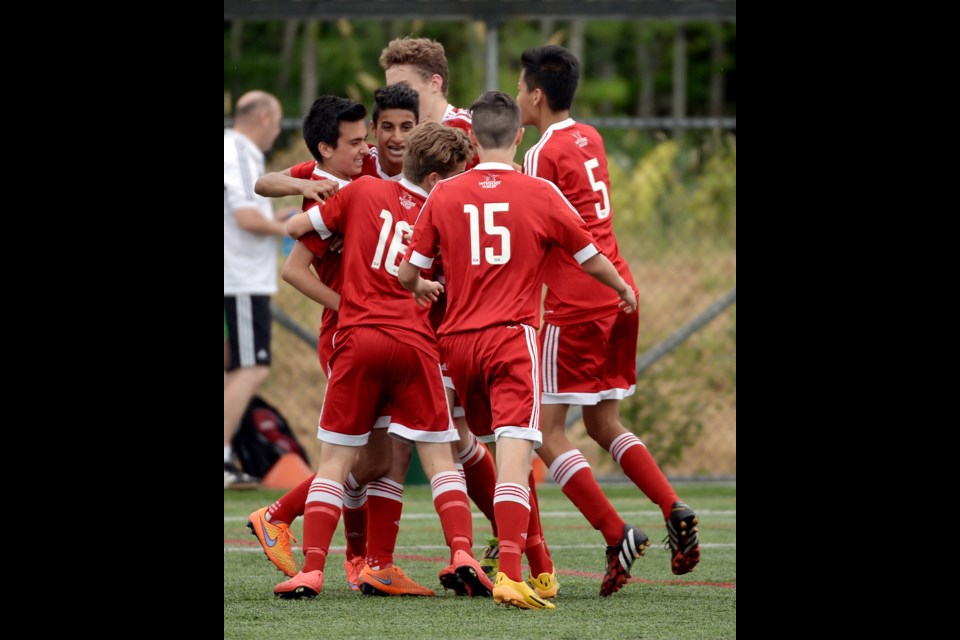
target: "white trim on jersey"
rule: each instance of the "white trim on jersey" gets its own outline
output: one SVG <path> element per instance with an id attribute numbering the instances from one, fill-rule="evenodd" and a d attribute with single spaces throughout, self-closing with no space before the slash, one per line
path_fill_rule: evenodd
<path id="1" fill-rule="evenodd" d="M 317 439 L 334 444 L 345 446 L 359 447 L 366 445 L 369 438 L 369 432 L 365 434 L 357 436 L 343 434 L 327 430 L 318 425 L 318 430 Z"/>
<path id="2" fill-rule="evenodd" d="M 428 192 L 421 187 L 413 183 L 404 177 L 399 179 L 400 185 L 407 190 L 413 193 L 420 195 L 424 198 L 428 197 Z"/>
<path id="3" fill-rule="evenodd" d="M 319 204 L 312 206 L 307 210 L 308 217 L 314 229 L 323 240 L 330 238 L 333 234 L 326 226 L 323 220 Z"/>
<path id="4" fill-rule="evenodd" d="M 430 269 L 433 265 L 434 259 L 423 255 L 414 250 L 409 261 L 414 266 L 424 269 Z"/>
<path id="5" fill-rule="evenodd" d="M 611 389 L 596 393 L 550 393 L 544 392 L 542 398 L 542 404 L 559 405 L 570 405 L 593 406 L 607 400 L 622 400 L 634 394 L 635 392 L 635 385 L 631 385 L 628 389 L 617 388 Z"/>
<path id="6" fill-rule="evenodd" d="M 313 170 L 313 175 L 319 177 L 338 182 L 340 189 L 352 183 L 350 179 L 345 180 L 337 177 L 334 175 L 320 168 L 318 163 Z"/>
<path id="7" fill-rule="evenodd" d="M 495 429 L 495 439 L 498 440 L 503 437 L 507 437 L 516 439 L 529 440 L 533 442 L 533 448 L 536 449 L 542 445 L 542 435 L 540 431 L 532 428 L 516 426 L 503 426 Z M 481 437 L 477 438 L 482 442 L 488 442 L 492 440 L 485 440 Z"/>
<path id="8" fill-rule="evenodd" d="M 524 157 L 524 173 L 534 177 L 538 177 L 539 154 L 544 145 L 552 136 L 554 131 L 572 126 L 576 124 L 575 120 L 570 117 L 560 122 L 553 124 L 544 131 L 539 141 L 532 147 L 527 152 Z"/>
<path id="9" fill-rule="evenodd" d="M 600 253 L 597 247 L 592 243 L 587 246 L 573 255 L 578 264 L 582 264 L 591 258 Z"/>
<path id="10" fill-rule="evenodd" d="M 529 419 L 529 428 L 539 431 L 539 424 L 541 389 L 540 374 L 539 351 L 536 329 L 528 325 L 522 325 L 525 333 L 526 341 L 532 364 L 531 371 L 533 394 L 533 407 L 531 415 Z"/>
<path id="11" fill-rule="evenodd" d="M 448 103 L 440 123 L 443 124 L 453 120 L 460 120 L 472 126 L 472 113 L 468 110 L 456 107 Z"/>
<path id="12" fill-rule="evenodd" d="M 388 434 L 395 436 L 414 442 L 443 443 L 459 441 L 459 435 L 456 429 L 453 425 L 448 412 L 449 429 L 444 431 L 426 431 L 418 429 L 414 429 L 398 423 L 392 422 L 389 427 Z"/>
<path id="13" fill-rule="evenodd" d="M 548 393 L 556 393 L 557 389 L 557 356 L 560 332 L 560 327 L 555 325 L 547 324 L 544 333 L 544 343 L 542 360 L 544 396 Z"/>

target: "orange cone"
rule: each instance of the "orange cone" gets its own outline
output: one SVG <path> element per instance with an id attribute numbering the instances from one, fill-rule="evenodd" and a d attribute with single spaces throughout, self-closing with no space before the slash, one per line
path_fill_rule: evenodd
<path id="1" fill-rule="evenodd" d="M 314 473 L 299 455 L 291 452 L 283 455 L 272 465 L 268 472 L 262 480 L 261 485 L 264 488 L 288 490 L 295 487 Z"/>

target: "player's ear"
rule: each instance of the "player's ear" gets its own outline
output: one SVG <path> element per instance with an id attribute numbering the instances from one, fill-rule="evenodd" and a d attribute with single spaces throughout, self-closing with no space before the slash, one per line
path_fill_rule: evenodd
<path id="1" fill-rule="evenodd" d="M 318 146 L 319 151 L 322 157 L 327 158 L 332 157 L 333 153 L 333 148 L 329 144 L 324 142 L 320 142 Z"/>
<path id="2" fill-rule="evenodd" d="M 514 146 L 518 146 L 521 144 L 525 130 L 525 128 L 521 126 L 518 131 L 518 133 L 514 143 Z"/>
<path id="3" fill-rule="evenodd" d="M 471 129 L 468 135 L 469 135 L 469 139 L 475 151 L 479 148 L 479 144 L 475 134 L 473 130 Z"/>
<path id="4" fill-rule="evenodd" d="M 427 177 L 427 183 L 429 187 L 428 191 L 433 189 L 433 188 L 438 182 L 442 180 L 442 176 L 437 172 L 431 172 Z"/>

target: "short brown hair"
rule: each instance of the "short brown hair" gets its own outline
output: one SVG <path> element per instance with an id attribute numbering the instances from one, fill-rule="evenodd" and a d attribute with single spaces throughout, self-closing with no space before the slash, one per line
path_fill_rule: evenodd
<path id="1" fill-rule="evenodd" d="M 459 128 L 446 126 L 431 122 L 424 122 L 417 126 L 406 140 L 403 170 L 404 176 L 412 182 L 419 185 L 431 172 L 437 172 L 444 178 L 449 177 L 457 165 L 473 157 L 474 150 L 466 134 Z"/>
<path id="2" fill-rule="evenodd" d="M 416 38 L 406 37 L 392 40 L 382 51 L 379 62 L 384 71 L 396 65 L 410 65 L 416 68 L 424 81 L 428 81 L 434 74 L 439 75 L 442 80 L 441 91 L 445 97 L 448 91 L 448 66 L 443 45 L 436 41 L 428 38 Z"/>
<path id="3" fill-rule="evenodd" d="M 471 106 L 473 132 L 480 146 L 487 150 L 494 149 L 509 149 L 515 141 L 521 125 L 520 109 L 513 97 L 500 91 L 488 91 L 481 95 Z"/>

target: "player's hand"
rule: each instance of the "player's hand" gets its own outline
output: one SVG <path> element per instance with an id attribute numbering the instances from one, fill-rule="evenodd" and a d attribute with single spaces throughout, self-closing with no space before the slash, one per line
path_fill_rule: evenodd
<path id="1" fill-rule="evenodd" d="M 627 287 L 619 293 L 620 301 L 618 306 L 627 314 L 634 312 L 637 308 L 637 297 L 635 292 L 631 287 Z"/>
<path id="2" fill-rule="evenodd" d="M 339 184 L 332 180 L 302 180 L 300 191 L 304 198 L 317 201 L 323 204 L 326 198 L 333 196 L 339 188 Z"/>
<path id="3" fill-rule="evenodd" d="M 412 238 L 413 233 L 414 229 L 412 225 L 409 230 L 402 233 L 402 242 L 408 246 Z"/>
<path id="4" fill-rule="evenodd" d="M 342 234 L 335 233 L 332 238 L 328 247 L 328 250 L 337 253 L 341 253 L 343 246 L 344 242 L 344 238 Z"/>
<path id="5" fill-rule="evenodd" d="M 412 294 L 418 305 L 425 307 L 430 303 L 438 301 L 439 296 L 444 290 L 443 285 L 438 282 L 427 280 L 421 278 L 420 282 L 417 288 Z"/>

